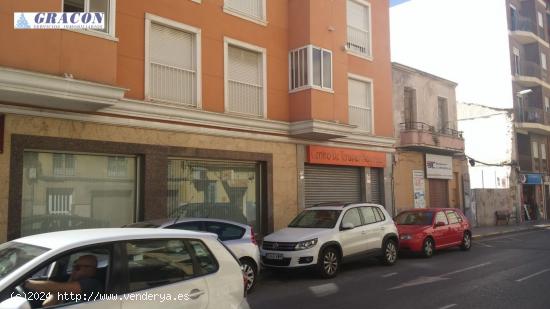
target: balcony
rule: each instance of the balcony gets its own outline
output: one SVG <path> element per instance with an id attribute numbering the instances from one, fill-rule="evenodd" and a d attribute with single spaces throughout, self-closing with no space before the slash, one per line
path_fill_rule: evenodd
<path id="1" fill-rule="evenodd" d="M 423 150 L 434 150 L 447 153 L 460 153 L 464 152 L 464 140 L 462 136 L 462 132 L 447 128 L 440 130 L 438 130 L 433 126 L 420 122 L 400 123 L 400 142 L 399 147 L 404 148 Z"/>
<path id="2" fill-rule="evenodd" d="M 525 107 L 521 109 L 517 108 L 515 112 L 516 114 L 516 128 L 524 130 L 529 132 L 541 134 L 545 135 L 550 133 L 550 112 L 544 112 L 543 108 L 532 107 Z"/>
<path id="3" fill-rule="evenodd" d="M 541 65 L 537 62 L 529 61 L 524 60 L 519 63 L 520 67 L 519 68 L 519 72 L 514 75 L 514 80 L 524 87 L 535 87 L 540 85 L 546 82 L 548 74 L 546 70 L 542 69 Z"/>
<path id="4" fill-rule="evenodd" d="M 536 22 L 535 18 L 531 18 L 523 16 L 519 16 L 518 18 L 512 19 L 511 24 L 510 34 L 514 36 L 521 44 L 528 44 L 542 41 L 547 43 L 547 38 L 543 28 L 539 27 Z"/>

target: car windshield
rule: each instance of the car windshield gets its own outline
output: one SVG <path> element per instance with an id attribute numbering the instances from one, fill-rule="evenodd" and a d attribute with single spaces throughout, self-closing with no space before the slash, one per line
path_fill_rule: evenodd
<path id="1" fill-rule="evenodd" d="M 433 212 L 405 212 L 400 214 L 395 218 L 395 220 L 396 224 L 401 225 L 431 225 L 432 223 L 433 216 Z"/>
<path id="2" fill-rule="evenodd" d="M 334 228 L 341 212 L 340 210 L 305 210 L 296 217 L 287 227 L 300 228 Z"/>
<path id="3" fill-rule="evenodd" d="M 16 242 L 8 242 L 0 245 L 0 279 L 5 277 L 26 263 L 49 250 L 45 248 Z"/>

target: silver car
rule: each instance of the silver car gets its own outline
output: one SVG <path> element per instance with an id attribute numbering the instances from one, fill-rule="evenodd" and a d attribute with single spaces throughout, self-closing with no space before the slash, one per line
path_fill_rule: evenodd
<path id="1" fill-rule="evenodd" d="M 139 222 L 124 226 L 126 227 L 139 228 L 153 228 L 178 229 L 207 232 L 217 234 L 220 241 L 222 241 L 239 260 L 247 281 L 247 291 L 250 292 L 256 283 L 260 268 L 260 251 L 256 241 L 252 227 L 247 225 L 227 220 L 207 218 L 181 218 L 177 219 L 163 219 Z"/>

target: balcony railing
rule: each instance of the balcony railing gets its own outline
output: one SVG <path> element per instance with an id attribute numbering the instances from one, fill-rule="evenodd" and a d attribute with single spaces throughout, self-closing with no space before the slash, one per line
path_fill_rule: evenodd
<path id="1" fill-rule="evenodd" d="M 538 36 L 544 40 L 546 41 L 546 35 L 543 28 L 539 27 L 538 26 L 534 19 L 528 17 L 522 16 L 518 16 L 515 20 L 513 19 L 511 23 L 511 31 L 521 31 L 530 32 Z"/>
<path id="2" fill-rule="evenodd" d="M 527 76 L 534 77 L 545 80 L 546 78 L 546 71 L 542 69 L 541 65 L 538 63 L 531 61 L 527 61 L 523 60 L 525 61 L 520 61 L 520 66 L 519 75 L 523 76 Z"/>
<path id="3" fill-rule="evenodd" d="M 437 129 L 433 126 L 422 122 L 407 122 L 400 124 L 401 133 L 400 136 L 400 147 L 410 147 L 434 149 L 441 149 L 453 152 L 464 152 L 464 141 L 462 132 L 451 128 Z"/>
<path id="4" fill-rule="evenodd" d="M 519 109 L 516 111 L 518 115 L 518 122 L 525 122 L 534 123 L 545 124 L 545 114 L 541 108 L 531 107 L 524 107 L 523 109 Z"/>

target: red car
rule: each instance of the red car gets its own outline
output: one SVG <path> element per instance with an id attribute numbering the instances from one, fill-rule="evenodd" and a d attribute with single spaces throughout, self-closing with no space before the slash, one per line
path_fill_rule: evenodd
<path id="1" fill-rule="evenodd" d="M 469 250 L 471 246 L 471 233 L 469 221 L 459 209 L 453 208 L 431 208 L 427 209 L 420 209 L 408 210 L 400 213 L 394 220 L 397 226 L 400 237 L 400 250 L 421 253 L 426 257 L 430 257 L 434 254 L 435 250 L 456 246 L 460 246 L 462 250 Z"/>

